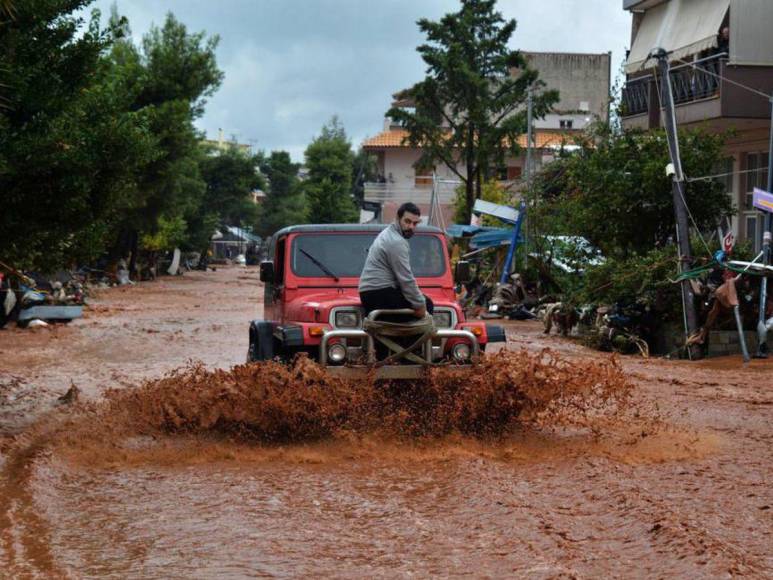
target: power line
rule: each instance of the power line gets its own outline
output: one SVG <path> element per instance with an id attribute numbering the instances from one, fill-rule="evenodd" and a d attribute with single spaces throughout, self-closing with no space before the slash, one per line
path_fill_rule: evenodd
<path id="1" fill-rule="evenodd" d="M 753 173 L 763 171 L 767 171 L 767 167 L 759 167 L 761 168 L 739 171 L 735 171 L 705 176 L 690 178 L 686 178 L 686 182 L 705 181 L 709 181 L 713 179 L 739 174 Z"/>

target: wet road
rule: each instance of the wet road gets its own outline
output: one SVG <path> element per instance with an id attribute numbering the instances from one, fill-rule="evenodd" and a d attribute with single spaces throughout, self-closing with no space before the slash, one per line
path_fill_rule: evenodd
<path id="1" fill-rule="evenodd" d="M 201 422 L 191 434 L 158 437 L 120 432 L 104 413 L 67 422 L 69 408 L 56 408 L 56 399 L 74 382 L 87 400 L 97 400 L 105 390 L 156 378 L 195 357 L 209 369 L 241 363 L 246 351 L 246 322 L 259 314 L 257 270 L 232 268 L 103 292 L 83 321 L 48 331 L 0 331 L 0 416 L 3 435 L 0 499 L 0 576 L 116 577 L 403 576 L 652 577 L 769 577 L 773 575 L 773 363 L 756 361 L 745 368 L 736 358 L 695 363 L 625 358 L 620 364 L 634 386 L 634 415 L 605 420 L 601 439 L 582 429 L 521 427 L 493 438 L 459 434 L 417 439 L 362 435 L 302 443 L 260 444 L 217 429 L 218 422 Z M 579 365 L 603 364 L 609 357 L 555 337 L 544 337 L 535 323 L 511 323 L 508 348 L 537 352 L 548 346 Z M 52 409 L 42 425 L 29 424 Z M 640 420 L 647 430 L 631 438 Z M 89 431 L 100 435 L 86 443 Z M 145 385 L 142 397 L 156 388 Z M 657 416 L 658 429 L 647 422 Z"/>

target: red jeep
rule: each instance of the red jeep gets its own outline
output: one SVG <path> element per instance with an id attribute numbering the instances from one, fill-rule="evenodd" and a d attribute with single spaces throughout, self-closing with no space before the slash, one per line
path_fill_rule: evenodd
<path id="1" fill-rule="evenodd" d="M 412 270 L 421 289 L 434 303 L 434 330 L 412 357 L 414 364 L 401 359 L 400 364 L 381 365 L 376 359 L 373 335 L 363 330 L 363 315 L 358 292 L 358 283 L 370 245 L 386 224 L 331 224 L 290 226 L 279 231 L 271 237 L 267 260 L 260 264 L 260 280 L 265 283 L 264 300 L 264 319 L 252 321 L 249 334 L 248 362 L 276 358 L 288 360 L 297 352 L 306 352 L 334 374 L 352 376 L 365 375 L 375 365 L 377 378 L 418 378 L 426 365 L 447 361 L 459 365 L 467 365 L 491 342 L 505 342 L 503 328 L 476 321 L 466 321 L 462 310 L 456 302 L 445 235 L 436 227 L 419 226 L 410 241 Z M 469 263 L 459 262 L 456 271 L 457 281 L 464 282 L 469 275 Z M 393 314 L 398 311 L 373 311 L 368 318 L 374 321 L 384 314 Z"/>

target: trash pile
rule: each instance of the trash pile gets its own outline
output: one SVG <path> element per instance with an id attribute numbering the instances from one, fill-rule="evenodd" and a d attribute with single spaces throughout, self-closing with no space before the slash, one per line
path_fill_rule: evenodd
<path id="1" fill-rule="evenodd" d="M 486 319 L 530 320 L 534 319 L 542 321 L 545 335 L 554 330 L 563 336 L 579 337 L 592 346 L 601 350 L 640 354 L 645 357 L 650 356 L 647 338 L 651 336 L 654 325 L 653 314 L 646 305 L 638 303 L 618 303 L 610 305 L 576 305 L 560 300 L 560 294 L 540 294 L 540 284 L 525 282 L 520 273 L 510 275 L 510 282 L 491 285 L 485 282 L 476 282 L 461 286 L 458 298 L 468 317 Z"/>
<path id="2" fill-rule="evenodd" d="M 0 329 L 10 321 L 15 321 L 17 326 L 33 328 L 47 326 L 52 322 L 67 322 L 82 315 L 86 294 L 84 280 L 79 276 L 64 272 L 48 278 L 35 273 L 19 271 L 0 261 Z"/>

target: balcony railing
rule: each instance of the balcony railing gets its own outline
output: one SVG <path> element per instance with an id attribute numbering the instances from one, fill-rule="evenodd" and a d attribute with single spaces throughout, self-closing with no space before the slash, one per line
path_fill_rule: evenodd
<path id="1" fill-rule="evenodd" d="M 369 182 L 364 183 L 364 200 L 382 203 L 387 202 L 401 203 L 409 201 L 419 204 L 428 204 L 431 199 L 433 189 L 431 180 L 429 184 L 417 186 L 409 184 L 401 184 Z M 438 196 L 440 204 L 453 203 L 455 196 L 454 187 L 446 184 L 438 184 L 437 189 Z"/>
<path id="2" fill-rule="evenodd" d="M 727 60 L 727 53 L 722 53 L 693 62 L 673 67 L 670 72 L 673 95 L 675 104 L 682 104 L 718 96 L 720 91 L 720 78 L 722 62 Z M 652 87 L 656 80 L 653 74 L 629 80 L 622 91 L 623 116 L 630 116 L 642 114 L 650 110 L 651 105 L 659 106 L 659 103 L 651 103 L 652 98 L 658 98 Z"/>
<path id="3" fill-rule="evenodd" d="M 650 87 L 654 80 L 654 75 L 649 75 L 628 81 L 622 90 L 622 96 L 623 116 L 631 116 L 646 113 L 649 109 L 651 91 Z"/>

